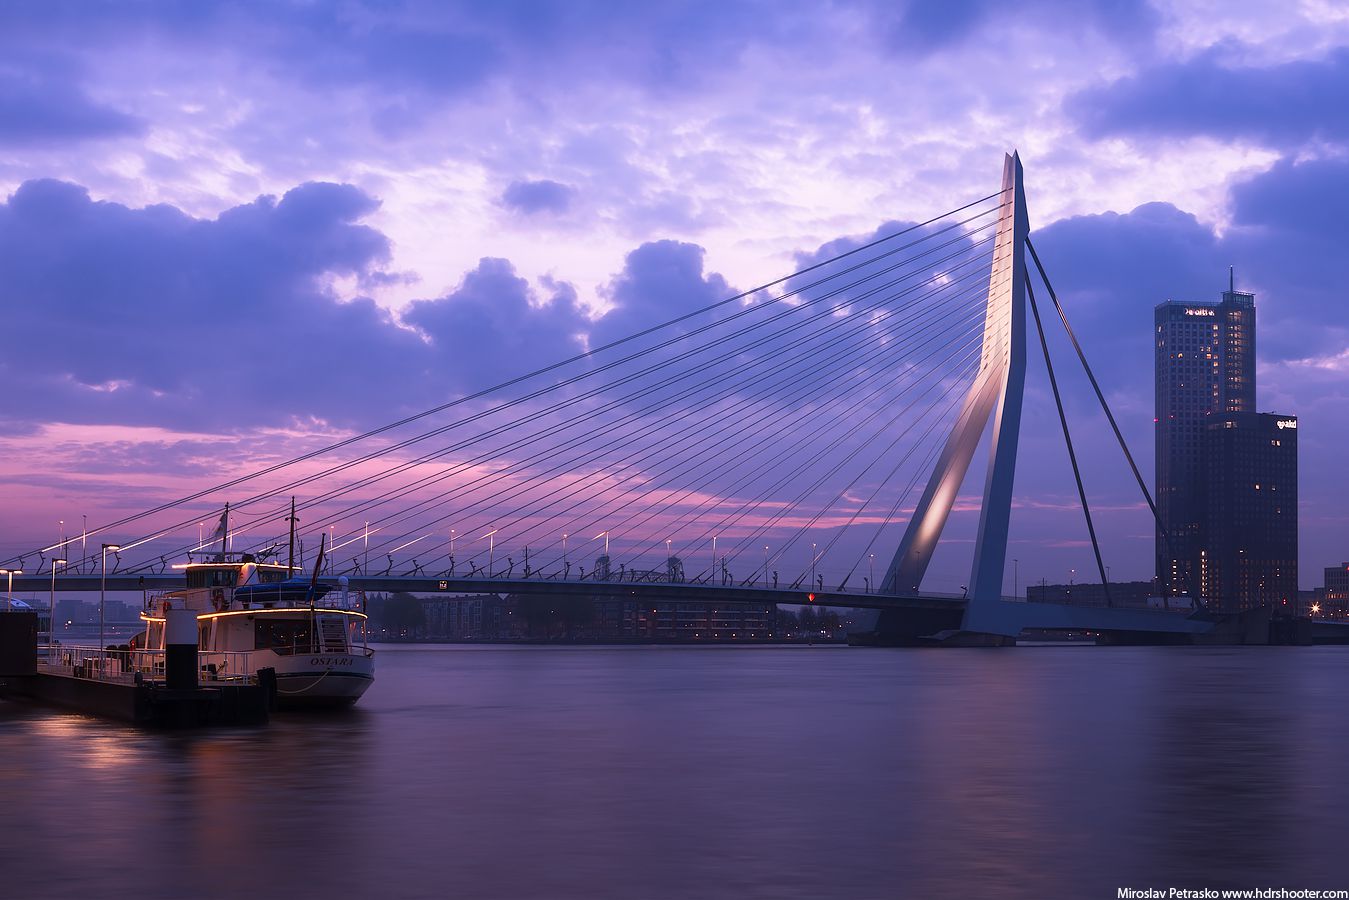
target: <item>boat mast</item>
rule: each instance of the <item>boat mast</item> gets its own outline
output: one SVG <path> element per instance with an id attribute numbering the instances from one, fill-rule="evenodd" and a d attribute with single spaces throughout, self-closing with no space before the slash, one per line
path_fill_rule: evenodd
<path id="1" fill-rule="evenodd" d="M 229 528 L 229 504 L 227 501 L 224 506 L 224 512 L 222 518 L 223 527 L 221 537 L 221 545 L 220 560 L 225 561 L 227 557 Z"/>
<path id="2" fill-rule="evenodd" d="M 296 525 L 298 521 L 295 515 L 295 499 L 293 495 L 291 501 L 290 516 L 288 517 L 289 527 L 288 577 L 293 576 L 294 572 L 295 542 L 296 534 Z"/>

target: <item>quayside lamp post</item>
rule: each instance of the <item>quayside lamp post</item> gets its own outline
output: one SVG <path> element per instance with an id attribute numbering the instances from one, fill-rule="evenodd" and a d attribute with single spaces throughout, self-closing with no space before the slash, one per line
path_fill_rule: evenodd
<path id="1" fill-rule="evenodd" d="M 68 560 L 64 558 L 57 558 L 52 560 L 51 584 L 51 589 L 49 601 L 49 653 L 51 647 L 55 645 L 54 633 L 56 621 L 55 614 L 55 583 L 57 566 L 63 566 L 67 564 Z"/>
<path id="2" fill-rule="evenodd" d="M 22 569 L 0 569 L 0 574 L 6 574 L 8 577 L 8 586 L 6 596 L 6 612 L 10 611 L 12 604 L 12 590 L 13 576 L 16 574 L 23 574 Z"/>
<path id="3" fill-rule="evenodd" d="M 117 552 L 121 551 L 121 545 L 102 543 L 101 548 L 101 575 L 99 617 L 99 648 L 101 652 L 105 646 L 105 611 L 106 589 L 106 554 L 110 551 Z"/>

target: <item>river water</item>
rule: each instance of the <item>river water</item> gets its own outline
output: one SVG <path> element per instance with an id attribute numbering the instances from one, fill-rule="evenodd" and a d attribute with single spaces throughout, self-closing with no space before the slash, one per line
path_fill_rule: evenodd
<path id="1" fill-rule="evenodd" d="M 360 705 L 346 714 L 277 715 L 266 729 L 150 734 L 104 722 L 0 702 L 0 896 L 622 898 L 745 897 L 1115 897 L 1118 887 L 1349 888 L 1348 713 L 1349 651 L 1342 648 L 1021 648 L 1013 650 L 900 650 L 829 648 L 384 647 L 375 684 Z"/>

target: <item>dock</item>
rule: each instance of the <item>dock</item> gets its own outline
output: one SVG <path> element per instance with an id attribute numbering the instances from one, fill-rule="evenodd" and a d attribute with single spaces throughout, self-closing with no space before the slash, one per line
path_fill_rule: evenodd
<path id="1" fill-rule="evenodd" d="M 276 678 L 269 668 L 253 674 L 231 664 L 218 653 L 197 654 L 194 622 L 191 629 L 192 643 L 155 650 L 88 647 L 54 644 L 39 648 L 37 614 L 0 611 L 0 700 L 34 703 L 151 728 L 182 728 L 266 725 L 276 700 Z"/>

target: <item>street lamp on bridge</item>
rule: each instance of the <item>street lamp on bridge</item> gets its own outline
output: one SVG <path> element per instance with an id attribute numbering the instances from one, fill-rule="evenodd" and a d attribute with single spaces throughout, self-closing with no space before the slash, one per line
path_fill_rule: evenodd
<path id="1" fill-rule="evenodd" d="M 110 550 L 117 554 L 121 549 L 120 545 L 104 543 L 101 546 L 101 575 L 99 617 L 99 649 L 102 650 L 105 646 L 105 611 L 106 589 L 106 554 Z"/>
<path id="2" fill-rule="evenodd" d="M 489 540 L 489 562 L 488 571 L 489 577 L 493 576 L 494 564 L 494 536 L 499 530 L 499 528 L 494 528 L 483 536 Z"/>

